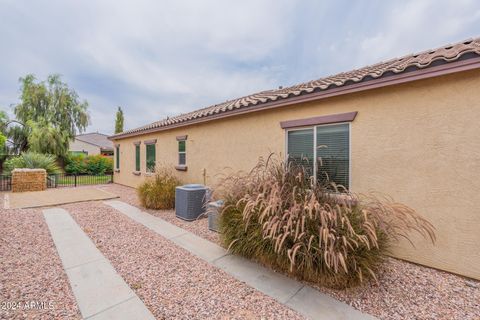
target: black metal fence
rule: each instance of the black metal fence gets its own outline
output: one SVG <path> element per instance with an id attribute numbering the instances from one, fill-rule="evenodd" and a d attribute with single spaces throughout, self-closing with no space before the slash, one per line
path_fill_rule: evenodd
<path id="1" fill-rule="evenodd" d="M 11 176 L 9 175 L 0 175 L 0 191 L 10 191 L 11 189 Z"/>
<path id="2" fill-rule="evenodd" d="M 113 183 L 113 174 L 95 175 L 71 175 L 61 173 L 63 174 L 49 175 L 47 177 L 47 188 L 70 187 L 75 187 L 85 185 L 92 185 Z M 11 175 L 0 175 L 0 191 L 11 191 L 11 181 L 12 183 Z"/>
<path id="3" fill-rule="evenodd" d="M 92 185 L 113 183 L 113 174 L 95 175 L 85 175 L 57 174 L 55 175 L 49 175 L 47 178 L 47 187 L 51 188 L 64 187 L 75 187 L 85 185 Z"/>

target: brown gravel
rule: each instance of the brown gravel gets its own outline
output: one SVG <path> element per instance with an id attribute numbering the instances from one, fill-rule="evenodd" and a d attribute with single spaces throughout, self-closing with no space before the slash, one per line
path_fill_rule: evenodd
<path id="1" fill-rule="evenodd" d="M 14 209 L 10 210 L 0 209 L 0 319 L 81 319 L 77 305 L 48 229 L 40 210 L 34 209 Z M 13 303 L 19 303 L 20 308 L 16 310 L 11 309 Z M 0 198 L 3 202 L 3 194 L 0 193 Z M 27 303 L 30 308 L 25 307 L 25 303 Z"/>
<path id="2" fill-rule="evenodd" d="M 224 272 L 197 258 L 188 252 L 101 202 L 90 202 L 79 205 L 62 205 L 95 243 L 99 249 L 110 261 L 116 270 L 130 286 L 158 319 L 261 319 L 304 319 L 294 311 L 280 304 L 271 298 L 240 282 Z"/>
<path id="3" fill-rule="evenodd" d="M 197 235 L 213 242 L 219 243 L 219 237 L 217 233 L 213 232 L 208 229 L 208 219 L 204 216 L 197 220 L 193 221 L 186 221 L 176 218 L 174 210 L 152 210 L 141 207 L 136 193 L 136 189 L 118 184 L 111 184 L 109 185 L 102 185 L 100 188 L 113 193 L 121 197 L 121 200 L 135 206 L 140 207 L 144 211 L 161 218 L 175 225 L 191 232 Z"/>
<path id="4" fill-rule="evenodd" d="M 382 319 L 455 319 L 467 320 L 480 319 L 480 282 L 445 272 L 392 258 L 388 258 L 379 274 L 379 282 L 366 284 L 360 287 L 346 290 L 336 290 L 325 288 L 310 284 L 318 289 L 339 299 L 362 311 L 376 316 Z M 216 233 L 208 230 L 206 218 L 191 222 L 186 222 L 176 218 L 173 211 L 160 211 L 141 208 L 153 215 L 160 217 L 201 237 L 218 243 L 219 239 Z M 140 208 L 135 189 L 115 184 L 104 186 L 105 189 L 120 196 L 122 200 Z"/>
<path id="5" fill-rule="evenodd" d="M 379 284 L 372 283 L 356 288 L 341 291 L 318 287 L 320 291 L 330 294 L 338 299 L 346 302 L 360 310 L 374 315 L 382 319 L 415 319 L 476 320 L 480 319 L 480 281 L 469 280 L 459 276 L 392 258 L 388 258 L 379 274 Z M 476 285 L 476 289 L 468 285 Z"/>

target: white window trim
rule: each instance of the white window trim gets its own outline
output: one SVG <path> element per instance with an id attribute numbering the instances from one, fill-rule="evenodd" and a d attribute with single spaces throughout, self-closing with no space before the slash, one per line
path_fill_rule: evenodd
<path id="1" fill-rule="evenodd" d="M 314 140 L 313 142 L 314 148 L 313 146 L 314 156 L 314 170 L 315 180 L 316 182 L 317 166 L 317 147 L 316 149 L 317 141 L 317 127 L 331 126 L 345 124 L 349 124 L 349 186 L 348 190 L 351 191 L 352 189 L 352 162 L 351 151 L 352 153 L 351 144 L 351 122 L 350 121 L 346 122 L 343 122 L 327 124 L 323 124 L 310 126 L 298 127 L 289 129 L 285 129 L 285 161 L 288 161 L 288 133 L 294 131 L 299 131 L 309 129 L 313 129 Z"/>

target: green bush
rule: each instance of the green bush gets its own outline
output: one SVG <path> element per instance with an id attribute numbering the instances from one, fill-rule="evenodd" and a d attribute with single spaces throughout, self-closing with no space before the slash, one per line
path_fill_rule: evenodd
<path id="1" fill-rule="evenodd" d="M 68 155 L 65 161 L 65 165 L 64 169 L 67 174 L 84 174 L 87 172 L 86 167 L 85 161 L 86 155 L 84 154 L 72 154 Z"/>
<path id="2" fill-rule="evenodd" d="M 216 192 L 216 197 L 224 199 L 225 205 L 220 216 L 220 231 L 223 244 L 232 252 L 255 260 L 305 280 L 315 282 L 329 287 L 342 288 L 353 286 L 369 278 L 375 278 L 377 268 L 383 259 L 391 242 L 401 237 L 409 238 L 409 232 L 414 230 L 433 241 L 435 237 L 432 225 L 406 206 L 384 199 L 380 200 L 373 195 L 361 196 L 350 193 L 333 192 L 324 185 L 315 184 L 302 167 L 269 158 L 267 161 L 262 161 L 248 174 L 233 175 L 224 179 Z"/>
<path id="3" fill-rule="evenodd" d="M 18 156 L 12 157 L 6 160 L 3 165 L 4 173 L 11 174 L 11 171 L 16 168 L 29 168 L 34 169 L 39 168 L 47 170 L 47 174 L 56 174 L 61 172 L 60 168 L 57 164 L 55 156 L 46 154 L 42 154 L 33 152 L 26 152 Z"/>
<path id="4" fill-rule="evenodd" d="M 174 208 L 175 200 L 175 189 L 181 182 L 169 171 L 165 169 L 160 169 L 155 175 L 154 177 L 149 178 L 138 187 L 137 192 L 141 205 L 147 208 L 154 209 L 170 209 Z"/>
<path id="5" fill-rule="evenodd" d="M 87 156 L 83 154 L 71 154 L 66 158 L 65 172 L 69 174 L 79 174 L 102 175 L 112 173 L 113 169 L 113 160 L 109 157 L 104 156 L 100 155 L 93 155 Z"/>
<path id="6" fill-rule="evenodd" d="M 86 170 L 88 174 L 95 175 L 103 175 L 107 173 L 112 173 L 113 169 L 113 160 L 110 158 L 105 156 L 99 155 L 93 155 L 91 156 L 87 156 L 85 160 L 86 164 Z"/>

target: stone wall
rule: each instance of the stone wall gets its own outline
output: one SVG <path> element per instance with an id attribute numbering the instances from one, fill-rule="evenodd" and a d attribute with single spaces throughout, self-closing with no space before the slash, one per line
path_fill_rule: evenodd
<path id="1" fill-rule="evenodd" d="M 47 189 L 47 184 L 46 180 L 47 176 L 45 169 L 14 169 L 12 172 L 12 192 L 40 191 Z"/>

